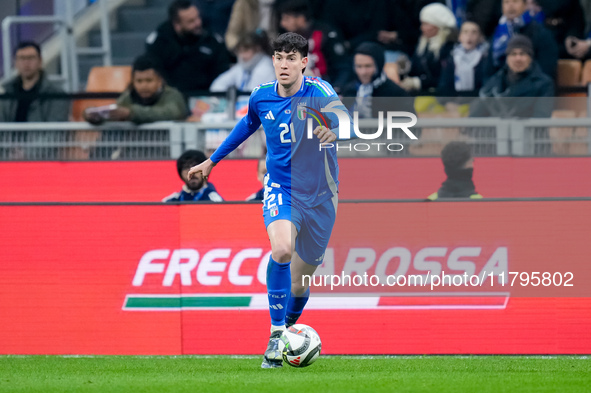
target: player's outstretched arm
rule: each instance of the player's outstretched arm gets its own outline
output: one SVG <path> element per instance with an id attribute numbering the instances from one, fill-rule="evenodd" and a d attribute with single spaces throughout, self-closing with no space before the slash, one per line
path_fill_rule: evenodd
<path id="1" fill-rule="evenodd" d="M 198 165 L 191 167 L 188 173 L 188 178 L 191 179 L 192 177 L 197 175 L 201 173 L 206 181 L 213 168 L 216 164 L 210 159 L 207 159 L 207 160 Z"/>
<path id="2" fill-rule="evenodd" d="M 337 138 L 337 135 L 329 129 L 325 127 L 321 126 L 317 126 L 313 132 L 317 137 L 320 141 L 321 144 L 326 143 L 330 143 L 334 142 Z"/>

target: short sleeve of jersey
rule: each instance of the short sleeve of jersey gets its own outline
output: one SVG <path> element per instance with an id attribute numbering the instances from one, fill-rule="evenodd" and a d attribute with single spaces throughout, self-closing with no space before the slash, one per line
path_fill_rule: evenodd
<path id="1" fill-rule="evenodd" d="M 313 92 L 314 102 L 312 107 L 319 108 L 325 108 L 329 106 L 339 111 L 347 116 L 350 131 L 352 132 L 353 128 L 353 121 L 348 110 L 342 102 L 335 91 L 329 83 L 319 78 L 307 78 L 305 82 L 310 86 L 314 87 Z M 335 112 L 323 111 L 322 113 L 329 128 L 339 136 L 339 132 L 338 132 L 340 121 L 338 116 Z"/>

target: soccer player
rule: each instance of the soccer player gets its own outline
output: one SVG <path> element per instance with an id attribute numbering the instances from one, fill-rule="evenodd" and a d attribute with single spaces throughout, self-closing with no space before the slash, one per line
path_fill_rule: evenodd
<path id="1" fill-rule="evenodd" d="M 330 105 L 341 110 L 346 111 L 332 87 L 322 79 L 303 76 L 308 60 L 308 41 L 299 34 L 289 32 L 279 36 L 273 43 L 273 64 L 277 80 L 263 84 L 254 89 L 249 100 L 248 113 L 235 127 L 229 136 L 207 161 L 190 169 L 189 177 L 200 173 L 206 178 L 218 162 L 242 143 L 262 125 L 266 134 L 267 152 L 267 171 L 264 187 L 263 215 L 272 250 L 267 270 L 267 287 L 271 320 L 271 334 L 261 368 L 282 367 L 282 355 L 279 349 L 280 336 L 287 326 L 296 323 L 309 297 L 309 288 L 302 285 L 302 275 L 311 275 L 322 262 L 335 220 L 337 207 L 338 167 L 335 148 L 330 148 L 337 137 L 332 130 L 338 123 L 338 118 L 334 114 L 321 112 L 321 108 Z M 318 123 L 324 119 L 323 125 L 315 126 L 312 136 L 306 132 L 307 128 L 306 114 L 309 109 Z"/>

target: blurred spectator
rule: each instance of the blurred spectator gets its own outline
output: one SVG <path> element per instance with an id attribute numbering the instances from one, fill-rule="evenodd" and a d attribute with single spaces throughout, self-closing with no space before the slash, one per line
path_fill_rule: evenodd
<path id="1" fill-rule="evenodd" d="M 579 0 L 585 19 L 585 27 L 584 31 L 586 32 L 590 32 L 591 30 L 591 0 Z"/>
<path id="2" fill-rule="evenodd" d="M 411 22 L 402 4 L 399 0 L 387 0 L 388 4 L 385 30 L 378 31 L 378 40 L 386 49 L 386 63 L 395 63 L 402 55 L 407 56 L 411 56 L 417 43 L 418 35 L 418 28 L 413 30 Z"/>
<path id="3" fill-rule="evenodd" d="M 324 10 L 325 0 L 309 0 L 310 7 L 311 11 L 311 18 L 315 20 L 321 20 L 324 14 Z M 281 0 L 284 1 L 286 0 Z"/>
<path id="4" fill-rule="evenodd" d="M 480 99 L 472 104 L 470 111 L 470 117 L 532 117 L 537 118 L 550 117 L 553 109 L 554 83 L 540 68 L 533 58 L 534 51 L 532 42 L 528 37 L 521 35 L 515 35 L 508 43 L 506 51 L 506 65 L 484 84 L 480 92 Z"/>
<path id="5" fill-rule="evenodd" d="M 426 6 L 422 9 L 420 15 L 422 36 L 420 37 L 417 49 L 411 61 L 412 63 L 409 76 L 404 79 L 401 84 L 404 89 L 408 91 L 417 90 L 427 91 L 436 88 L 439 83 L 442 67 L 442 61 L 448 58 L 454 46 L 455 37 L 454 37 L 456 22 L 454 15 L 445 5 L 438 3 L 434 3 Z"/>
<path id="6" fill-rule="evenodd" d="M 408 25 L 410 40 L 408 44 L 411 45 L 411 50 L 413 53 L 420 36 L 420 11 L 427 5 L 433 3 L 441 3 L 441 0 L 387 0 L 389 7 L 395 1 L 401 9 Z"/>
<path id="7" fill-rule="evenodd" d="M 230 19 L 225 37 L 225 43 L 228 49 L 233 51 L 241 37 L 247 34 L 260 30 L 264 31 L 272 40 L 277 34 L 276 28 L 277 24 L 275 20 L 274 7 L 275 0 L 236 0 L 232 8 Z"/>
<path id="8" fill-rule="evenodd" d="M 401 54 L 411 56 L 418 39 L 418 24 L 416 30 L 413 30 L 412 23 L 409 19 L 408 15 L 403 7 L 402 2 L 398 0 L 388 0 L 386 26 L 383 30 L 378 31 L 377 41 L 386 47 L 385 57 L 386 63 L 396 62 Z"/>
<path id="9" fill-rule="evenodd" d="M 203 152 L 196 150 L 187 150 L 177 160 L 177 171 L 180 178 L 185 183 L 182 187 L 181 191 L 172 194 L 164 198 L 161 202 L 193 202 L 204 201 L 223 202 L 222 198 L 217 192 L 213 184 L 209 183 L 201 174 L 194 176 L 189 180 L 187 175 L 190 168 L 205 161 L 206 157 Z"/>
<path id="10" fill-rule="evenodd" d="M 83 114 L 85 119 L 93 124 L 99 124 L 106 120 L 111 121 L 131 121 L 138 124 L 160 121 L 183 120 L 188 115 L 183 95 L 176 89 L 166 85 L 157 69 L 156 63 L 151 57 L 141 56 L 134 61 L 132 72 L 132 81 L 130 86 L 118 99 L 116 105 L 112 106 L 93 108 L 87 108 Z"/>
<path id="11" fill-rule="evenodd" d="M 264 198 L 264 179 L 267 172 L 266 163 L 266 157 L 263 157 L 258 160 L 257 169 L 257 180 L 261 183 L 263 187 L 255 193 L 251 194 L 245 201 L 262 201 Z"/>
<path id="12" fill-rule="evenodd" d="M 462 198 L 481 199 L 482 195 L 478 194 L 475 189 L 473 179 L 474 160 L 471 153 L 469 145 L 464 142 L 456 141 L 452 141 L 445 146 L 441 153 L 441 157 L 447 178 L 442 184 L 439 190 L 427 197 L 430 200 L 436 200 L 439 198 Z"/>
<path id="13" fill-rule="evenodd" d="M 389 79 L 387 77 L 383 70 L 384 62 L 384 50 L 382 46 L 376 43 L 366 42 L 358 46 L 355 52 L 354 59 L 354 68 L 357 76 L 357 80 L 347 85 L 343 92 L 343 97 L 356 97 L 352 106 L 345 102 L 346 105 L 359 113 L 359 118 L 377 118 L 380 111 L 406 111 L 414 113 L 413 100 L 405 90 Z M 392 97 L 409 97 L 406 99 L 399 99 L 392 105 Z M 376 103 L 374 97 L 384 97 Z"/>
<path id="14" fill-rule="evenodd" d="M 584 31 L 587 35 L 582 34 L 580 35 L 573 34 L 569 32 L 565 40 L 563 48 L 567 55 L 576 59 L 585 60 L 591 59 L 591 0 L 580 0 L 580 5 L 583 11 L 583 15 L 585 15 L 585 26 Z M 580 37 L 587 37 L 585 38 L 578 38 Z"/>
<path id="15" fill-rule="evenodd" d="M 531 19 L 543 25 L 545 22 L 546 16 L 541 7 L 536 0 L 526 0 L 526 11 Z"/>
<path id="16" fill-rule="evenodd" d="M 235 0 L 197 0 L 195 3 L 200 12 L 204 27 L 212 34 L 218 37 L 224 37 L 228 25 L 232 7 Z"/>
<path id="17" fill-rule="evenodd" d="M 505 54 L 508 42 L 515 34 L 521 34 L 529 37 L 533 44 L 534 52 L 534 58 L 544 72 L 549 76 L 554 79 L 556 75 L 557 64 L 558 60 L 558 48 L 552 34 L 543 26 L 532 19 L 527 9 L 527 5 L 526 0 L 503 0 L 502 5 L 503 14 L 495 31 L 492 41 L 490 53 L 485 72 L 486 76 L 488 77 L 497 72 L 505 63 Z"/>
<path id="18" fill-rule="evenodd" d="M 484 68 L 485 62 L 488 52 L 488 46 L 485 42 L 478 25 L 471 21 L 465 21 L 461 27 L 459 37 L 459 43 L 456 44 L 450 55 L 443 64 L 442 72 L 438 90 L 439 95 L 446 97 L 452 97 L 459 94 L 463 96 L 477 96 L 480 89 L 483 85 L 484 81 Z"/>
<path id="19" fill-rule="evenodd" d="M 318 76 L 330 82 L 337 89 L 341 88 L 353 77 L 350 65 L 351 60 L 347 55 L 342 37 L 333 27 L 311 20 L 308 0 L 288 0 L 280 6 L 280 24 L 286 31 L 298 33 L 308 39 L 309 46 L 308 63 L 305 71 L 312 76 Z"/>
<path id="20" fill-rule="evenodd" d="M 457 27 L 460 28 L 463 23 L 466 19 L 467 5 L 468 0 L 445 0 L 444 3 L 453 13 L 456 19 L 457 23 Z"/>
<path id="21" fill-rule="evenodd" d="M 256 87 L 261 84 L 269 81 L 275 79 L 272 60 L 268 52 L 268 40 L 265 32 L 259 33 L 251 33 L 241 38 L 237 45 L 235 50 L 238 59 L 238 63 L 225 72 L 218 76 L 213 82 L 210 88 L 211 92 L 223 92 L 233 87 L 240 91 L 251 91 Z"/>
<path id="22" fill-rule="evenodd" d="M 18 75 L 15 80 L 7 83 L 3 87 L 5 94 L 17 94 L 18 98 L 0 100 L 0 122 L 61 122 L 68 121 L 69 109 L 69 102 L 65 100 L 46 98 L 39 98 L 39 94 L 48 94 L 65 93 L 62 89 L 50 82 L 47 78 L 42 68 L 43 64 L 39 45 L 33 42 L 20 42 L 15 51 L 14 62 Z"/>
<path id="23" fill-rule="evenodd" d="M 164 78 L 169 85 L 176 88 L 185 94 L 195 91 L 208 90 L 213 80 L 220 74 L 229 68 L 229 56 L 223 43 L 203 29 L 199 10 L 188 0 L 176 0 L 169 6 L 169 20 L 160 25 L 156 31 L 151 33 L 147 38 L 147 53 L 159 61 Z"/>
<path id="24" fill-rule="evenodd" d="M 580 39 L 576 37 L 572 36 L 568 36 L 565 41 L 565 49 L 569 55 L 577 59 L 584 60 L 591 58 L 591 35 L 590 33 L 587 39 Z"/>
<path id="25" fill-rule="evenodd" d="M 567 36 L 582 37 L 585 33 L 585 19 L 581 5 L 579 0 L 527 0 L 533 4 L 531 7 L 535 9 L 540 8 L 540 15 L 536 20 L 542 19 L 542 23 L 551 33 L 554 37 L 556 44 L 560 50 L 560 57 L 568 56 L 564 44 Z"/>
<path id="26" fill-rule="evenodd" d="M 388 13 L 388 5 L 387 0 L 326 0 L 324 7 L 324 15 L 323 20 L 335 28 L 341 33 L 344 40 L 350 51 L 354 51 L 359 44 L 369 41 L 377 42 L 378 38 L 378 32 L 388 30 L 388 25 L 387 21 Z"/>
<path id="27" fill-rule="evenodd" d="M 499 19 L 502 15 L 501 8 L 501 1 L 497 0 L 467 0 L 466 13 L 466 19 L 471 20 L 479 25 L 484 36 L 488 38 L 492 37 L 495 29 L 498 24 Z"/>

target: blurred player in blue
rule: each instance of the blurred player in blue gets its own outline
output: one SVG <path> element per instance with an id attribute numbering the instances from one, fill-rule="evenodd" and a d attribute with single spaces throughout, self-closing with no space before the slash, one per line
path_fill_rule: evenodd
<path id="1" fill-rule="evenodd" d="M 267 152 L 267 172 L 264 184 L 263 217 L 272 248 L 272 253 L 267 270 L 267 287 L 271 320 L 271 334 L 261 368 L 282 367 L 282 355 L 279 349 L 280 336 L 287 326 L 296 323 L 309 297 L 309 288 L 303 285 L 302 275 L 312 275 L 322 262 L 335 220 L 337 207 L 338 168 L 335 149 L 333 143 L 338 138 L 332 130 L 338 126 L 338 118 L 335 114 L 319 112 L 321 108 L 331 105 L 341 110 L 346 111 L 332 87 L 324 80 L 303 76 L 308 60 L 308 41 L 297 33 L 284 33 L 273 42 L 273 63 L 277 80 L 262 84 L 253 90 L 249 102 L 248 113 L 235 127 L 229 136 L 207 161 L 190 169 L 189 176 L 201 174 L 206 178 L 217 163 L 241 144 L 262 125 L 266 134 Z M 318 125 L 308 133 L 308 117 L 316 119 Z"/>

